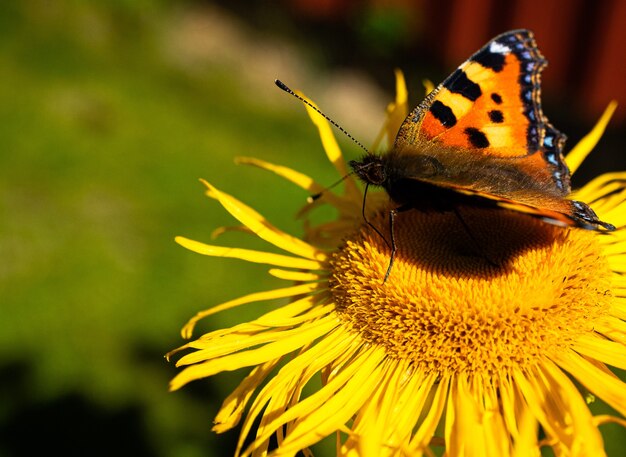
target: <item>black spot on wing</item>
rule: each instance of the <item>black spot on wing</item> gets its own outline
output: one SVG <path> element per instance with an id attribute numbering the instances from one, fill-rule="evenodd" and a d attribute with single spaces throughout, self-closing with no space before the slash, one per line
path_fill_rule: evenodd
<path id="1" fill-rule="evenodd" d="M 495 123 L 501 123 L 505 120 L 504 119 L 502 111 L 498 110 L 492 110 L 488 112 L 488 113 L 490 120 Z"/>
<path id="2" fill-rule="evenodd" d="M 505 55 L 498 53 L 492 52 L 489 47 L 490 46 L 485 46 L 470 58 L 471 61 L 479 63 L 483 67 L 490 69 L 496 72 L 502 71 L 505 61 Z"/>
<path id="3" fill-rule="evenodd" d="M 469 79 L 464 71 L 457 69 L 451 76 L 444 81 L 443 86 L 447 88 L 450 92 L 457 93 L 470 100 L 474 101 L 483 94 L 479 85 Z"/>
<path id="4" fill-rule="evenodd" d="M 439 100 L 435 100 L 431 106 L 429 110 L 438 121 L 444 126 L 448 128 L 454 126 L 457 122 L 456 116 L 454 114 L 451 108 L 446 105 Z"/>
<path id="5" fill-rule="evenodd" d="M 498 105 L 502 103 L 502 97 L 497 93 L 492 93 L 491 95 L 491 99 Z"/>
<path id="6" fill-rule="evenodd" d="M 467 127 L 464 131 L 473 147 L 478 148 L 486 148 L 490 146 L 490 144 L 486 136 L 483 132 L 478 129 L 471 127 Z"/>

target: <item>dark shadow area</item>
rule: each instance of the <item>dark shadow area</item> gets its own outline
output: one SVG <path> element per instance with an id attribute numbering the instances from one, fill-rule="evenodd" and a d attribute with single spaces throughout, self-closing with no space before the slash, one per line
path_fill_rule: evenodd
<path id="1" fill-rule="evenodd" d="M 97 404 L 78 392 L 69 393 L 46 401 L 32 398 L 30 384 L 30 368 L 27 364 L 15 362 L 0 367 L 0 389 L 4 411 L 0 420 L 0 454 L 4 456 L 29 456 L 47 454 L 74 456 L 93 456 L 130 455 L 138 457 L 158 455 L 149 440 L 145 429 L 142 409 L 138 404 L 109 410 Z"/>
<path id="2" fill-rule="evenodd" d="M 394 232 L 397 249 L 394 265 L 398 262 L 405 262 L 423 267 L 450 276 L 466 277 L 476 273 L 480 278 L 497 277 L 510 272 L 513 259 L 532 249 L 540 249 L 553 243 L 556 238 L 564 234 L 563 229 L 523 214 L 507 210 L 464 206 L 458 209 L 461 219 L 453 211 L 437 212 L 424 212 L 412 209 L 396 214 L 394 225 Z M 388 214 L 385 212 L 372 221 L 384 235 L 389 233 Z M 392 251 L 385 246 L 383 254 L 390 256 Z M 371 237 L 378 236 L 372 229 Z"/>

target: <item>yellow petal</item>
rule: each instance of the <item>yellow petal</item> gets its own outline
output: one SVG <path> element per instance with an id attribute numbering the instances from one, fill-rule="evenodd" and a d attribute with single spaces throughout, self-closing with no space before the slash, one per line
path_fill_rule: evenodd
<path id="1" fill-rule="evenodd" d="M 212 430 L 218 433 L 222 433 L 232 428 L 238 424 L 241 418 L 246 405 L 257 388 L 276 367 L 280 361 L 280 358 L 257 366 L 250 373 L 224 401 L 220 409 L 215 418 Z"/>
<path id="2" fill-rule="evenodd" d="M 530 382 L 529 378 L 532 374 L 518 370 L 514 370 L 512 374 L 513 382 L 515 386 L 526 403 L 529 409 L 545 430 L 549 436 L 555 436 L 557 432 L 552 423 L 548 420 L 544 406 L 546 402 L 546 392 L 542 389 L 538 388 Z"/>
<path id="3" fill-rule="evenodd" d="M 422 82 L 425 90 L 425 96 L 426 96 L 432 92 L 435 88 L 435 86 L 432 81 L 428 79 L 424 79 Z"/>
<path id="4" fill-rule="evenodd" d="M 607 193 L 603 190 L 616 183 L 616 188 L 623 188 L 626 183 L 626 172 L 612 172 L 600 175 L 593 179 L 580 189 L 579 189 L 572 193 L 572 197 L 580 199 L 588 202 L 592 202 L 597 199 L 601 198 Z"/>
<path id="5" fill-rule="evenodd" d="M 431 391 L 432 386 L 434 382 L 432 376 L 427 376 L 423 373 L 418 371 L 410 374 L 408 379 L 399 379 L 401 387 L 397 387 L 400 391 L 400 395 L 390 411 L 390 420 L 393 420 L 393 428 L 402 434 L 408 433 L 409 437 L 423 412 L 424 407 Z M 404 370 L 401 364 L 398 368 L 399 373 L 405 377 L 408 370 Z"/>
<path id="6" fill-rule="evenodd" d="M 237 163 L 255 166 L 272 172 L 276 174 L 306 190 L 311 195 L 317 194 L 323 191 L 326 187 L 318 183 L 308 176 L 287 167 L 276 165 L 259 159 L 246 157 L 240 157 L 236 159 Z M 335 207 L 340 211 L 352 213 L 359 209 L 362 199 L 359 193 L 359 198 L 354 201 L 338 195 L 332 192 L 323 192 L 323 199 L 324 203 L 328 203 Z M 309 204 L 306 208 L 312 205 Z"/>
<path id="7" fill-rule="evenodd" d="M 578 144 L 569 152 L 565 158 L 565 161 L 571 172 L 573 174 L 584 160 L 597 144 L 604 132 L 606 127 L 610 120 L 617 106 L 617 101 L 611 101 L 596 124 L 588 134 L 580 140 Z"/>
<path id="8" fill-rule="evenodd" d="M 333 328 L 337 326 L 337 319 L 333 316 L 327 316 L 298 329 L 294 332 L 285 332 L 286 336 L 274 342 L 266 344 L 258 348 L 247 350 L 243 352 L 232 354 L 187 367 L 170 382 L 170 390 L 176 390 L 194 380 L 205 378 L 224 371 L 233 371 L 243 367 L 254 366 L 283 356 L 328 333 Z"/>
<path id="9" fill-rule="evenodd" d="M 399 450 L 409 441 L 413 430 L 421 414 L 421 407 L 416 408 L 414 403 L 424 379 L 422 372 L 410 373 L 413 369 L 409 361 L 390 359 L 385 361 L 384 372 L 376 390 L 359 411 L 351 426 L 353 432 L 346 442 L 346 448 L 357 448 L 364 457 L 392 454 L 392 450 Z"/>
<path id="10" fill-rule="evenodd" d="M 621 343 L 614 342 L 591 335 L 584 335 L 579 337 L 572 347 L 573 349 L 583 355 L 621 369 L 626 369 L 626 347 Z"/>
<path id="11" fill-rule="evenodd" d="M 592 455 L 600 457 L 605 455 L 603 441 L 598 428 L 594 425 L 591 413 L 577 388 L 560 368 L 551 363 L 545 363 L 544 368 L 549 375 L 552 387 L 549 392 L 557 393 L 562 402 L 560 410 L 554 411 L 555 415 L 562 417 L 565 411 L 565 417 L 571 420 L 571 428 L 570 432 L 571 438 L 569 445 L 572 455 L 578 455 L 583 456 Z"/>
<path id="12" fill-rule="evenodd" d="M 566 370 L 589 391 L 618 411 L 622 416 L 626 415 L 626 384 L 617 377 L 609 375 L 587 360 L 580 356 L 570 351 L 564 351 L 556 361 L 561 366 Z"/>
<path id="13" fill-rule="evenodd" d="M 323 277 L 321 275 L 313 273 L 293 271 L 288 270 L 276 269 L 270 269 L 269 272 L 271 275 L 280 279 L 303 282 L 316 281 L 321 279 Z"/>
<path id="14" fill-rule="evenodd" d="M 326 154 L 329 160 L 337 170 L 340 176 L 345 176 L 349 174 L 348 168 L 337 142 L 330 123 L 321 115 L 309 106 L 304 105 L 311 119 L 317 128 Z M 352 177 L 346 180 L 346 193 L 350 198 L 355 200 L 359 198 L 360 193 Z M 297 93 L 315 106 L 318 106 L 301 93 Z"/>
<path id="15" fill-rule="evenodd" d="M 626 428 L 626 420 L 618 417 L 607 415 L 597 415 L 595 416 L 594 417 L 594 423 L 598 425 L 602 425 L 610 423 L 614 423 L 619 425 L 624 428 Z"/>
<path id="16" fill-rule="evenodd" d="M 334 304 L 323 306 L 317 306 L 305 313 L 294 316 L 281 316 L 282 309 L 269 313 L 256 320 L 236 325 L 228 329 L 221 329 L 205 335 L 193 342 L 186 344 L 185 348 L 193 348 L 197 350 L 183 357 L 177 361 L 177 366 L 189 365 L 224 356 L 242 350 L 251 348 L 259 345 L 284 339 L 291 335 L 299 332 L 302 325 L 307 326 L 311 322 L 327 315 L 334 311 Z M 297 308 L 302 309 L 302 305 Z"/>
<path id="17" fill-rule="evenodd" d="M 253 231 L 256 235 L 280 248 L 297 255 L 310 259 L 322 261 L 326 259 L 326 255 L 314 247 L 297 238 L 287 234 L 272 225 L 258 213 L 249 207 L 233 197 L 218 190 L 206 181 L 200 180 L 206 187 L 208 196 L 219 201 L 226 210 L 234 217 Z"/>
<path id="18" fill-rule="evenodd" d="M 606 317 L 602 320 L 598 320 L 594 326 L 594 329 L 611 340 L 619 342 L 626 345 L 626 323 L 622 318 L 612 317 Z"/>
<path id="19" fill-rule="evenodd" d="M 488 392 L 488 387 L 482 379 L 475 381 L 479 388 L 472 388 L 467 378 L 461 376 L 453 382 L 448 399 L 448 406 L 446 418 L 446 452 L 452 456 L 470 455 L 475 456 L 500 456 L 510 454 L 509 432 L 504 429 L 502 417 L 499 413 L 496 394 Z"/>
<path id="20" fill-rule="evenodd" d="M 537 442 L 539 425 L 536 419 L 530 410 L 525 405 L 519 407 L 517 414 L 518 417 L 517 422 L 519 425 L 518 429 L 519 431 L 515 440 L 513 457 L 540 457 L 541 455 L 540 449 Z M 503 406 L 505 403 L 503 399 Z"/>
<path id="21" fill-rule="evenodd" d="M 387 356 L 383 350 L 371 348 L 363 353 L 349 364 L 335 377 L 327 384 L 310 396 L 302 400 L 288 409 L 268 424 L 267 429 L 251 444 L 250 448 L 254 447 L 257 442 L 267 439 L 280 427 L 295 420 L 288 435 L 280 448 L 274 451 L 276 456 L 287 455 L 293 455 L 298 451 L 315 443 L 321 437 L 329 435 L 350 419 L 362 404 L 370 395 L 379 379 L 381 369 L 380 362 Z M 241 455 L 249 455 L 248 450 Z"/>
<path id="22" fill-rule="evenodd" d="M 387 140 L 388 146 L 390 149 L 393 145 L 398 132 L 401 126 L 408 114 L 408 93 L 404 76 L 402 71 L 398 69 L 395 70 L 396 88 L 396 95 L 395 102 L 388 107 L 388 112 L 387 121 L 385 125 L 385 129 L 387 133 Z"/>
<path id="23" fill-rule="evenodd" d="M 241 259 L 253 263 L 258 263 L 309 270 L 320 270 L 324 267 L 320 262 L 313 260 L 306 259 L 259 251 L 210 245 L 180 236 L 176 236 L 175 241 L 182 246 L 194 252 L 204 255 L 218 257 L 224 257 Z"/>
<path id="24" fill-rule="evenodd" d="M 181 332 L 184 339 L 190 338 L 196 323 L 202 319 L 213 314 L 229 309 L 245 304 L 259 301 L 270 300 L 278 298 L 292 297 L 297 295 L 310 293 L 320 286 L 316 283 L 310 283 L 301 285 L 262 292 L 253 293 L 218 305 L 206 310 L 199 312 L 185 324 Z"/>
<path id="25" fill-rule="evenodd" d="M 300 382 L 307 382 L 313 375 L 317 373 L 330 363 L 345 354 L 353 355 L 361 344 L 360 340 L 355 342 L 354 338 L 346 338 L 345 329 L 339 327 L 338 331 L 332 331 L 322 339 L 289 361 L 267 384 L 259 393 L 255 399 L 243 424 L 238 443 L 236 454 L 238 455 L 256 419 L 262 412 L 267 410 L 267 406 L 277 395 L 281 398 L 291 397 L 293 402 L 299 400 L 299 394 L 294 387 Z M 267 418 L 264 414 L 262 420 L 264 429 L 270 426 L 268 422 L 276 417 Z M 283 410 L 292 403 L 286 401 L 282 408 Z"/>
<path id="26" fill-rule="evenodd" d="M 235 157 L 235 163 L 255 166 L 262 169 L 272 172 L 281 177 L 312 193 L 320 192 L 324 188 L 319 184 L 317 183 L 309 176 L 285 166 L 275 164 L 253 157 Z"/>
<path id="27" fill-rule="evenodd" d="M 519 392 L 514 388 L 508 376 L 503 376 L 493 383 L 499 386 L 500 395 L 501 399 L 502 415 L 508 429 L 514 441 L 518 441 L 521 432 L 520 428 L 521 426 L 518 415 L 519 411 L 523 409 L 527 410 L 522 398 L 519 396 Z"/>
<path id="28" fill-rule="evenodd" d="M 435 388 L 434 396 L 430 407 L 420 426 L 411 440 L 410 447 L 418 452 L 426 449 L 430 442 L 441 419 L 449 392 L 450 380 L 450 376 L 443 376 L 439 381 Z M 432 375 L 428 381 L 434 382 Z"/>

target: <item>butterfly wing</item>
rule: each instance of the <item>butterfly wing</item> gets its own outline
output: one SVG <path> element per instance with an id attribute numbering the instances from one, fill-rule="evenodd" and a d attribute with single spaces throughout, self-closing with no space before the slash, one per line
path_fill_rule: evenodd
<path id="1" fill-rule="evenodd" d="M 565 137 L 548 122 L 542 112 L 540 98 L 540 73 L 547 63 L 537 48 L 532 32 L 525 30 L 515 30 L 503 34 L 493 39 L 465 62 L 441 84 L 406 118 L 399 131 L 394 149 L 410 155 L 414 145 L 427 142 L 458 148 L 459 153 L 519 160 L 517 166 L 519 170 L 551 187 L 551 193 L 564 197 L 570 193 L 570 175 L 562 154 Z M 503 197 L 507 197 L 507 189 L 503 189 Z"/>
<path id="2" fill-rule="evenodd" d="M 459 194 L 470 196 L 481 202 L 479 206 L 490 207 L 496 207 L 520 212 L 552 224 L 565 227 L 572 226 L 583 228 L 589 230 L 597 230 L 612 231 L 616 229 L 614 225 L 601 221 L 593 210 L 583 202 L 534 193 L 535 194 L 521 196 L 514 193 L 511 198 L 502 197 L 485 192 L 445 182 L 424 180 L 437 186 L 452 190 Z M 518 193 L 523 193 L 522 189 Z"/>

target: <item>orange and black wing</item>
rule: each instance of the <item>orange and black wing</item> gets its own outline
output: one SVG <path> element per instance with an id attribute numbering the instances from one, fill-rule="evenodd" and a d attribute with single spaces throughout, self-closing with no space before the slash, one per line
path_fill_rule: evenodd
<path id="1" fill-rule="evenodd" d="M 515 30 L 503 34 L 493 39 L 466 61 L 428 96 L 406 119 L 400 129 L 394 146 L 396 150 L 411 151 L 411 146 L 426 141 L 460 149 L 458 153 L 483 155 L 511 159 L 520 158 L 519 170 L 553 187 L 553 193 L 564 197 L 570 193 L 570 175 L 562 154 L 565 136 L 551 125 L 542 112 L 540 98 L 540 73 L 547 63 L 538 49 L 532 33 L 526 30 Z"/>

